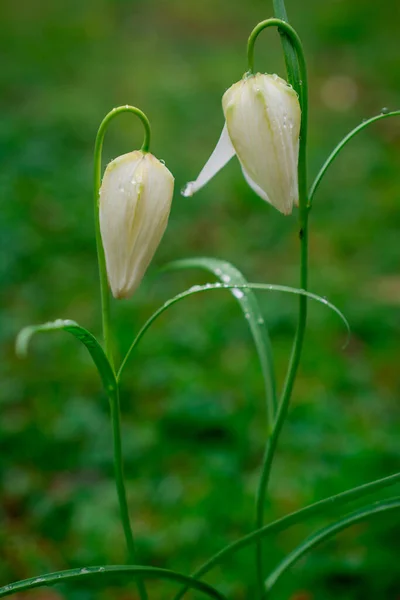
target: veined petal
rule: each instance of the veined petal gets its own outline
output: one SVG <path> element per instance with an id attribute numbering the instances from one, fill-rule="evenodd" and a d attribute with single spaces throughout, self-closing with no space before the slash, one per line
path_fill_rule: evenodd
<path id="1" fill-rule="evenodd" d="M 242 169 L 242 172 L 245 179 L 248 184 L 253 190 L 257 195 L 267 202 L 271 204 L 271 202 L 268 196 L 264 190 L 256 183 L 246 171 L 243 165 L 241 165 Z"/>
<path id="2" fill-rule="evenodd" d="M 232 86 L 225 93 L 223 99 L 223 107 L 230 138 L 249 184 L 258 195 L 269 202 L 283 214 L 291 214 L 293 205 L 298 203 L 298 185 L 297 170 L 301 113 L 297 94 L 286 82 L 277 76 L 257 74 L 246 78 Z"/>
<path id="3" fill-rule="evenodd" d="M 225 123 L 219 140 L 213 152 L 205 165 L 196 180 L 191 182 L 187 183 L 182 192 L 182 195 L 186 197 L 190 197 L 200 189 L 225 166 L 234 155 L 235 151 L 230 139 L 227 127 Z"/>
<path id="4" fill-rule="evenodd" d="M 119 298 L 129 297 L 137 288 L 161 240 L 168 221 L 173 192 L 174 178 L 167 168 L 151 154 L 135 151 L 116 158 L 108 165 L 105 171 L 100 191 L 99 208 L 100 227 L 105 256 L 108 279 L 114 297 Z"/>

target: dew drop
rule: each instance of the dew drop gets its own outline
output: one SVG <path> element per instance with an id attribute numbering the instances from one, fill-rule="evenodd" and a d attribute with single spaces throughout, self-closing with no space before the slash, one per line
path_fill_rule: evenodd
<path id="1" fill-rule="evenodd" d="M 196 292 L 201 290 L 203 288 L 199 285 L 195 285 L 193 286 L 187 291 L 192 292 Z"/>
<path id="2" fill-rule="evenodd" d="M 264 319 L 261 317 L 259 317 L 257 321 L 258 324 L 260 325 L 264 324 Z"/>
<path id="3" fill-rule="evenodd" d="M 221 278 L 224 283 L 229 283 L 231 280 L 230 276 L 226 274 L 223 274 Z"/>
<path id="4" fill-rule="evenodd" d="M 82 568 L 80 571 L 81 574 L 85 574 L 89 573 L 89 570 L 86 568 Z"/>
<path id="5" fill-rule="evenodd" d="M 244 292 L 242 290 L 235 288 L 233 290 L 232 288 L 232 293 L 235 297 L 239 299 L 243 298 L 244 294 Z"/>
<path id="6" fill-rule="evenodd" d="M 159 162 L 164 165 L 165 165 L 165 160 L 161 159 L 159 159 Z"/>
<path id="7" fill-rule="evenodd" d="M 390 112 L 389 108 L 385 107 L 384 106 L 381 110 L 381 114 L 388 114 Z"/>

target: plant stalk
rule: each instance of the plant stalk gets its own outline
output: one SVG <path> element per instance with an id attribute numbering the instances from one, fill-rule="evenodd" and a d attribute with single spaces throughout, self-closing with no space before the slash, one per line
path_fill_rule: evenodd
<path id="1" fill-rule="evenodd" d="M 296 32 L 286 21 L 287 17 L 283 0 L 275 3 L 276 18 L 266 20 L 258 24 L 250 35 L 248 43 L 248 62 L 249 70 L 253 72 L 254 64 L 254 44 L 260 32 L 267 27 L 277 26 L 282 36 L 282 40 L 289 81 L 298 94 L 301 108 L 301 121 L 299 147 L 298 172 L 299 218 L 300 264 L 300 289 L 307 291 L 308 287 L 308 214 L 306 145 L 307 139 L 308 105 L 308 94 L 307 71 L 302 44 Z M 267 441 L 256 498 L 256 529 L 263 528 L 265 501 L 274 457 L 282 427 L 286 418 L 302 352 L 307 316 L 307 296 L 299 296 L 298 322 L 285 382 L 273 430 Z M 263 568 L 265 560 L 261 538 L 256 546 L 256 570 L 258 594 L 261 600 L 265 595 Z"/>
<path id="2" fill-rule="evenodd" d="M 150 141 L 150 126 L 146 115 L 138 108 L 127 105 L 112 109 L 101 122 L 96 138 L 94 154 L 94 197 L 95 229 L 100 283 L 103 336 L 106 355 L 114 372 L 114 367 L 111 328 L 110 298 L 104 250 L 101 237 L 99 213 L 99 196 L 101 184 L 102 160 L 102 149 L 106 130 L 112 119 L 123 112 L 134 113 L 141 121 L 145 130 L 144 141 L 142 147 L 142 152 L 148 152 Z M 123 468 L 121 431 L 120 414 L 119 387 L 117 381 L 115 386 L 109 388 L 109 397 L 113 439 L 114 471 L 121 520 L 128 552 L 128 561 L 134 565 L 136 561 L 136 549 L 129 514 Z M 136 583 L 141 600 L 148 600 L 147 592 L 142 579 L 138 576 Z"/>

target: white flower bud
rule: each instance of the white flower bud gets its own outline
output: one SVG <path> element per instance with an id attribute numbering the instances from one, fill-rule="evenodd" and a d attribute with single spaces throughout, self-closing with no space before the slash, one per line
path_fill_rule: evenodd
<path id="1" fill-rule="evenodd" d="M 160 242 L 167 225 L 174 188 L 174 178 L 165 165 L 149 153 L 135 151 L 121 156 L 110 162 L 105 171 L 100 191 L 99 205 L 100 229 L 105 255 L 108 279 L 114 298 L 122 298 L 130 296 L 138 287 L 148 266 L 151 261 Z"/>
<path id="2" fill-rule="evenodd" d="M 222 102 L 226 123 L 216 148 L 196 181 L 188 184 L 183 193 L 189 197 L 204 185 L 236 154 L 240 162 L 245 179 L 256 193 L 284 214 L 290 214 L 294 203 L 298 206 L 298 180 L 297 173 L 301 112 L 297 94 L 284 80 L 275 75 L 258 74 L 246 77 L 229 88 L 224 94 Z"/>

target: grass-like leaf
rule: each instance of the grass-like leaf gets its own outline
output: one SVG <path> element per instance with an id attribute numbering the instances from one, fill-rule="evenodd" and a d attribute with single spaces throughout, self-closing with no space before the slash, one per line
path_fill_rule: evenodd
<path id="1" fill-rule="evenodd" d="M 318 173 L 313 183 L 309 192 L 309 204 L 311 205 L 314 196 L 325 174 L 332 163 L 351 139 L 368 126 L 380 120 L 396 116 L 400 116 L 400 110 L 397 111 L 385 112 L 370 118 L 364 121 L 352 130 L 338 143 L 325 162 Z"/>
<path id="2" fill-rule="evenodd" d="M 216 600 L 226 600 L 224 595 L 208 584 L 200 581 L 193 577 L 184 575 L 170 570 L 154 567 L 130 566 L 111 565 L 113 566 L 100 566 L 77 569 L 72 569 L 43 575 L 9 584 L 0 588 L 0 598 L 6 596 L 39 587 L 48 586 L 96 577 L 99 578 L 112 574 L 129 576 L 133 579 L 158 579 L 167 580 L 186 585 L 189 589 L 192 588 L 197 590 Z"/>
<path id="3" fill-rule="evenodd" d="M 57 320 L 38 325 L 34 325 L 26 327 L 18 334 L 16 342 L 16 351 L 19 356 L 24 358 L 27 354 L 29 343 L 34 334 L 56 331 L 65 331 L 71 334 L 83 344 L 89 352 L 98 371 L 107 394 L 115 391 L 117 385 L 115 375 L 102 347 L 93 335 L 74 321 L 58 319 Z"/>
<path id="4" fill-rule="evenodd" d="M 325 305 L 337 314 L 345 325 L 347 332 L 347 339 L 344 346 L 347 344 L 350 334 L 350 327 L 348 321 L 340 310 L 326 299 L 313 293 L 300 289 L 282 285 L 254 283 L 248 283 L 241 285 L 226 283 L 211 283 L 203 285 L 197 285 L 185 291 L 166 301 L 147 321 L 142 327 L 133 341 L 125 357 L 117 374 L 117 382 L 119 380 L 132 352 L 148 329 L 157 318 L 170 307 L 185 298 L 194 294 L 224 289 L 245 290 L 250 289 L 262 291 L 271 291 L 287 293 L 297 295 L 303 295 Z"/>
<path id="5" fill-rule="evenodd" d="M 251 289 L 243 289 L 230 288 L 230 292 L 239 304 L 250 329 L 258 355 L 263 376 L 264 382 L 269 423 L 272 425 L 277 405 L 276 386 L 271 343 L 267 328 L 255 294 Z M 197 257 L 170 262 L 166 267 L 167 270 L 176 269 L 199 268 L 212 273 L 223 283 L 228 283 L 238 285 L 245 285 L 249 283 L 240 271 L 230 263 L 219 259 L 206 257 Z"/>
<path id="6" fill-rule="evenodd" d="M 228 558 L 231 557 L 239 551 L 250 546 L 271 535 L 275 535 L 310 518 L 320 515 L 329 515 L 336 512 L 342 507 L 349 503 L 359 501 L 364 498 L 388 487 L 400 484 L 400 473 L 395 474 L 363 485 L 324 499 L 281 518 L 259 529 L 248 534 L 223 548 L 204 563 L 191 575 L 194 577 L 199 578 L 205 575 Z M 188 589 L 186 586 L 176 597 L 181 599 Z"/>
<path id="7" fill-rule="evenodd" d="M 269 591 L 283 574 L 295 564 L 298 560 L 317 546 L 338 533 L 343 530 L 370 517 L 386 511 L 400 508 L 400 498 L 397 497 L 390 500 L 378 502 L 363 507 L 330 525 L 315 532 L 289 554 L 285 558 L 273 571 L 268 577 L 265 583 L 266 591 Z"/>

